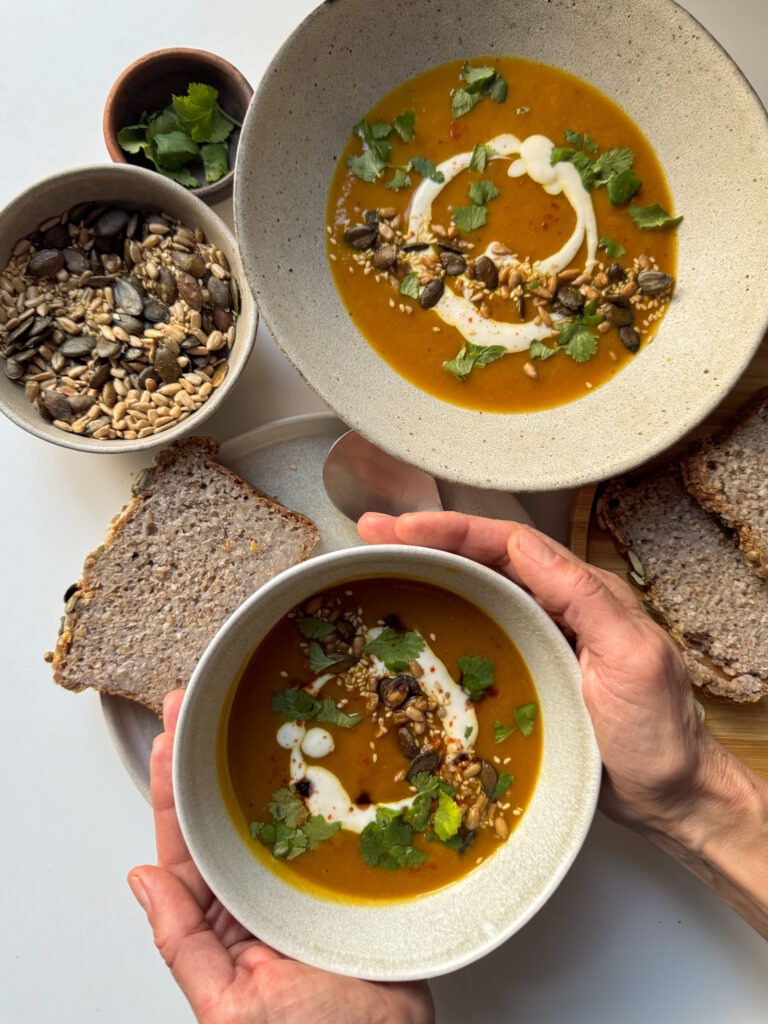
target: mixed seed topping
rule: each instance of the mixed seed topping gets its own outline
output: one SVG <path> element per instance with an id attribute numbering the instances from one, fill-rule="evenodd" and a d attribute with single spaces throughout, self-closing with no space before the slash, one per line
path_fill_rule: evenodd
<path id="1" fill-rule="evenodd" d="M 21 385 L 42 418 L 61 430 L 98 439 L 140 439 L 170 428 L 193 414 L 225 379 L 240 306 L 239 291 L 224 254 L 208 241 L 199 228 L 190 228 L 171 216 L 88 201 L 41 223 L 36 231 L 15 243 L 10 261 L 0 275 L 0 350 L 7 377 Z"/>

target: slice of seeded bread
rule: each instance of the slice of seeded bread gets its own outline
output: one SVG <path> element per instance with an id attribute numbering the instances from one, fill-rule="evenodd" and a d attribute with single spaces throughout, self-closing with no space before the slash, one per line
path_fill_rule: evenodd
<path id="1" fill-rule="evenodd" d="M 755 395 L 739 414 L 735 422 L 725 433 L 706 440 L 695 453 L 681 464 L 685 485 L 703 507 L 722 518 L 737 533 L 743 557 L 763 579 L 768 580 L 768 387 Z"/>
<path id="2" fill-rule="evenodd" d="M 637 479 L 623 478 L 610 482 L 600 496 L 597 509 L 599 523 L 610 529 L 623 548 L 630 549 L 641 568 L 649 608 L 678 642 L 693 680 L 704 689 L 737 702 L 755 702 L 768 692 L 768 585 L 749 568 L 732 537 L 721 528 L 717 519 L 704 510 L 684 487 L 679 466 L 675 463 Z"/>
<path id="3" fill-rule="evenodd" d="M 320 536 L 312 521 L 270 500 L 237 475 L 215 462 L 218 443 L 208 438 L 191 438 L 175 444 L 156 457 L 154 468 L 139 475 L 130 502 L 112 522 L 103 545 L 86 558 L 81 579 L 69 599 L 53 659 L 54 681 L 76 692 L 88 687 L 137 700 L 160 714 L 165 693 L 187 683 L 201 655 L 221 624 L 249 595 L 281 571 L 306 559 Z"/>

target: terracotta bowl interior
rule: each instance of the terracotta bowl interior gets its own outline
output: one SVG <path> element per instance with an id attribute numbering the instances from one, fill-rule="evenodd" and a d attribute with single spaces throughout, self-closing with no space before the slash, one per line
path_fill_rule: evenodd
<path id="1" fill-rule="evenodd" d="M 600 756 L 581 695 L 581 677 L 575 655 L 549 618 L 529 596 L 501 575 L 460 557 L 428 549 L 376 546 L 350 549 L 318 557 L 284 573 L 247 600 L 216 635 L 196 669 L 182 707 L 174 751 L 174 787 L 181 824 L 188 846 L 204 877 L 227 908 L 261 939 L 284 953 L 320 967 L 355 976 L 391 980 L 431 976 L 461 967 L 490 951 L 524 925 L 552 894 L 580 849 L 594 813 L 601 774 Z M 323 898 L 282 881 L 249 849 L 224 808 L 216 770 L 218 728 L 245 662 L 268 630 L 297 603 L 318 590 L 352 578 L 385 573 L 419 578 L 453 590 L 489 611 L 519 647 L 537 687 L 544 733 L 543 759 L 535 793 L 516 830 L 492 857 L 455 884 L 415 900 L 363 904 Z M 392 874 L 393 895 L 397 890 L 397 877 Z"/>
<path id="2" fill-rule="evenodd" d="M 316 391 L 345 422 L 384 449 L 437 475 L 471 485 L 517 490 L 545 490 L 575 486 L 627 470 L 669 447 L 714 409 L 742 373 L 768 327 L 768 133 L 764 108 L 731 59 L 693 18 L 670 0 L 651 0 L 629 5 L 611 0 L 515 0 L 489 0 L 467 12 L 449 9 L 442 0 L 338 0 L 315 9 L 279 51 L 254 95 L 239 148 L 235 190 L 235 219 L 244 259 L 262 316 L 280 346 Z M 666 172 L 676 211 L 685 215 L 680 229 L 676 296 L 654 342 L 607 384 L 569 404 L 543 412 L 503 415 L 466 410 L 432 398 L 397 375 L 360 336 L 335 291 L 325 251 L 325 219 L 330 178 L 353 125 L 380 98 L 401 82 L 434 64 L 496 54 L 519 56 L 558 66 L 592 83 L 624 108 L 649 138 Z M 510 85 L 523 103 L 524 81 Z M 285 288 L 285 281 L 301 282 L 301 288 Z"/>
<path id="3" fill-rule="evenodd" d="M 143 113 L 150 113 L 168 106 L 172 96 L 186 94 L 190 82 L 200 82 L 218 89 L 221 107 L 242 123 L 253 91 L 246 79 L 235 67 L 222 58 L 208 52 L 194 49 L 175 48 L 157 51 L 143 56 L 127 68 L 115 82 L 106 102 L 103 120 L 104 138 L 112 160 L 144 167 L 148 166 L 142 156 L 128 154 L 117 143 L 117 134 L 124 126 L 138 123 Z M 217 182 L 202 185 L 192 192 L 205 201 L 221 202 L 232 194 L 235 162 L 241 130 L 235 126 L 228 139 L 230 172 Z M 205 180 L 199 167 L 192 170 L 200 180 Z"/>
<path id="4" fill-rule="evenodd" d="M 235 341 L 229 356 L 230 368 L 224 381 L 195 414 L 169 430 L 138 440 L 101 440 L 65 432 L 44 421 L 26 397 L 24 389 L 0 372 L 0 409 L 14 422 L 39 438 L 76 450 L 106 453 L 124 453 L 166 446 L 179 437 L 199 430 L 201 423 L 221 405 L 244 367 L 254 343 L 258 322 L 258 314 L 248 286 L 238 247 L 230 230 L 208 206 L 181 186 L 156 173 L 126 164 L 105 164 L 70 169 L 40 181 L 18 196 L 0 212 L 0 268 L 5 266 L 17 241 L 35 230 L 42 221 L 84 201 L 103 200 L 128 207 L 168 213 L 191 227 L 200 227 L 208 240 L 223 252 L 239 285 L 241 308 L 236 327 Z"/>

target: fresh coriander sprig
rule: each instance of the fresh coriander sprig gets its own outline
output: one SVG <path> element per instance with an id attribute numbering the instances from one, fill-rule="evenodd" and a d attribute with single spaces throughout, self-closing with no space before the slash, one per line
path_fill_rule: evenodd
<path id="1" fill-rule="evenodd" d="M 271 706 L 274 713 L 279 715 L 289 721 L 297 721 L 306 722 L 314 719 L 319 722 L 332 724 L 345 728 L 352 728 L 361 720 L 359 715 L 350 716 L 340 710 L 330 697 L 319 701 L 314 698 L 304 690 L 293 688 L 288 688 L 279 692 L 272 697 Z"/>
<path id="2" fill-rule="evenodd" d="M 462 347 L 455 357 L 451 360 L 443 363 L 443 369 L 450 373 L 460 381 L 464 382 L 474 368 L 486 366 L 505 355 L 507 350 L 504 346 L 480 346 L 468 341 Z"/>
<path id="3" fill-rule="evenodd" d="M 495 680 L 495 669 L 493 663 L 487 658 L 480 656 L 462 656 L 456 660 L 461 673 L 461 685 L 473 701 L 477 701 L 483 698 L 486 692 L 493 684 Z"/>
<path id="4" fill-rule="evenodd" d="M 487 95 L 500 104 L 506 101 L 508 89 L 507 84 L 503 77 L 491 67 L 473 67 L 467 61 L 464 65 L 461 75 L 464 85 L 453 90 L 451 97 L 451 107 L 455 118 L 465 115 Z"/>
<path id="5" fill-rule="evenodd" d="M 310 816 L 306 807 L 298 795 L 292 789 L 284 788 L 275 792 L 268 808 L 273 819 L 268 822 L 253 821 L 249 824 L 252 837 L 273 848 L 273 856 L 279 859 L 291 860 L 309 850 L 314 850 L 320 842 L 331 837 L 341 828 L 340 822 L 329 822 L 320 814 Z"/>
<path id="6" fill-rule="evenodd" d="M 399 632 L 387 627 L 363 646 L 362 650 L 373 655 L 383 662 L 390 671 L 397 672 L 404 671 L 412 660 L 416 660 L 427 645 L 419 633 L 409 631 Z"/>

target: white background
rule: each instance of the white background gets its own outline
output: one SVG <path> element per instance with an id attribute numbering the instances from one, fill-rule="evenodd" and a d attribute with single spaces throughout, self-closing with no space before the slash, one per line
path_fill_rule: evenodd
<path id="1" fill-rule="evenodd" d="M 133 785 L 110 744 L 95 694 L 72 695 L 55 687 L 41 654 L 54 645 L 63 594 L 128 494 L 132 475 L 147 458 L 76 454 L 32 438 L 1 417 L 0 545 L 3 659 L 0 770 L 4 789 L 0 873 L 4 887 L 0 955 L 0 1020 L 9 1024 L 189 1024 L 193 1015 L 155 951 L 149 929 L 124 880 L 131 866 L 154 858 L 150 809 Z M 598 817 L 577 863 L 551 901 L 525 929 L 487 959 L 432 984 L 442 1024 L 524 1021 L 528 1024 L 633 1024 L 647 1021 L 706 1024 L 751 1024 L 767 1020 L 766 946 L 744 923 L 697 882 L 643 840 Z M 0 65 L 0 206 L 34 180 L 66 166 L 108 160 L 101 135 L 102 106 L 113 80 L 126 65 L 147 51 L 177 45 L 206 48 L 230 59 L 255 86 L 274 51 L 314 4 L 309 0 L 200 0 L 118 3 L 51 0 L 12 4 L 4 0 Z M 252 358 L 226 408 L 206 426 L 220 441 L 273 418 L 322 409 L 262 329 Z M 764 99 L 768 101 L 768 18 L 765 0 L 689 0 L 684 4 L 728 50 Z M 548 528 L 561 533 L 566 501 L 565 495 L 525 499 L 535 517 L 549 504 Z M 307 1024 L 312 1022 L 311 993 L 307 993 Z M 219 209 L 231 225 L 231 204 Z"/>

